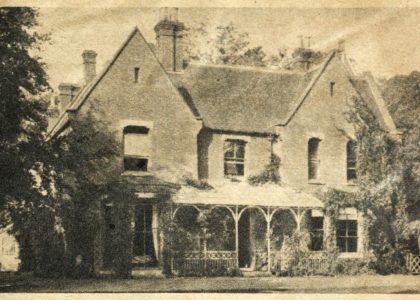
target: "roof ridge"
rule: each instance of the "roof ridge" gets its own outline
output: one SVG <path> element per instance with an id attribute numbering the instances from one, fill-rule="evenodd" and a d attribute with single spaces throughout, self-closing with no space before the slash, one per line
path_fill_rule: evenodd
<path id="1" fill-rule="evenodd" d="M 304 71 L 294 70 L 283 70 L 285 69 L 280 70 L 270 69 L 266 67 L 249 66 L 245 65 L 234 65 L 214 64 L 194 63 L 190 63 L 188 67 L 184 70 L 188 70 L 189 66 L 193 66 L 206 67 L 212 68 L 229 69 L 241 71 L 255 71 L 263 73 L 287 74 L 289 74 L 304 75 L 318 69 L 319 66 L 317 66 L 308 70 Z"/>
<path id="2" fill-rule="evenodd" d="M 59 126 L 60 127 L 64 126 L 67 121 L 63 119 L 65 119 L 69 111 L 73 111 L 78 109 L 83 103 L 86 98 L 90 93 L 93 89 L 105 75 L 111 67 L 126 46 L 135 34 L 137 32 L 141 33 L 136 25 L 127 38 L 118 49 L 112 58 L 108 63 L 96 77 L 90 82 L 81 88 L 79 92 L 75 97 L 73 101 L 71 101 L 64 111 L 60 116 L 57 121 L 47 134 L 48 139 L 49 138 L 56 134 L 60 130 Z"/>

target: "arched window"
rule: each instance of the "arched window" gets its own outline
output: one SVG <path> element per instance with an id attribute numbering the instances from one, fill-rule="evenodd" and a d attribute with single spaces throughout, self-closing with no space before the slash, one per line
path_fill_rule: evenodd
<path id="1" fill-rule="evenodd" d="M 320 161 L 318 157 L 318 152 L 319 144 L 321 140 L 317 138 L 310 138 L 308 142 L 308 179 L 318 179 L 318 172 Z"/>
<path id="2" fill-rule="evenodd" d="M 355 141 L 351 140 L 349 141 L 348 141 L 346 146 L 347 160 L 347 180 L 349 181 L 357 179 L 357 174 L 356 170 L 357 162 L 357 156 L 356 152 L 357 148 L 357 144 Z"/>

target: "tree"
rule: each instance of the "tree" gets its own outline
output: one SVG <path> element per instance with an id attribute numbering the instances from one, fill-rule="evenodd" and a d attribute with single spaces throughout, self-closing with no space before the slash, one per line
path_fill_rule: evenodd
<path id="1" fill-rule="evenodd" d="M 195 28 L 189 28 L 187 36 L 187 53 L 191 61 L 201 61 L 207 63 L 219 64 L 238 65 L 265 66 L 265 59 L 266 55 L 260 46 L 249 48 L 249 34 L 238 30 L 232 22 L 227 25 L 225 26 L 219 26 L 215 28 L 215 35 L 210 35 L 204 25 L 202 24 Z"/>
<path id="2" fill-rule="evenodd" d="M 93 276 L 98 269 L 97 260 L 94 254 L 104 245 L 98 240 L 104 225 L 101 213 L 105 201 L 113 206 L 113 223 L 117 238 L 114 242 L 113 247 L 114 263 L 113 267 L 116 273 L 123 277 L 128 277 L 131 271 L 131 257 L 130 204 L 134 197 L 134 188 L 121 177 L 121 158 L 119 157 L 121 146 L 115 139 L 115 133 L 110 130 L 102 113 L 93 106 L 86 114 L 78 114 L 73 116 L 65 133 L 51 140 L 51 159 L 49 163 L 52 167 L 50 175 L 53 179 L 55 189 L 54 196 L 60 204 L 57 212 L 62 222 L 67 248 L 66 252 L 67 262 L 67 274 L 74 277 L 86 277 Z"/>
<path id="3" fill-rule="evenodd" d="M 36 219 L 40 222 L 44 222 L 41 226 L 53 228 L 51 213 L 52 208 L 50 199 L 46 196 L 39 180 L 42 175 L 43 161 L 45 155 L 44 138 L 47 127 L 47 115 L 48 99 L 44 96 L 49 90 L 47 78 L 41 58 L 33 53 L 39 52 L 41 43 L 49 38 L 45 35 L 41 35 L 36 32 L 38 11 L 31 8 L 0 8 L 0 122 L 0 178 L 2 178 L 0 185 L 0 205 L 3 209 L 7 208 L 9 212 L 7 222 L 13 223 L 13 231 L 19 244 L 23 268 L 34 269 L 37 261 L 43 260 L 41 256 L 50 254 L 47 244 L 53 241 L 57 236 L 44 235 L 46 242 L 43 252 L 39 250 L 36 254 L 33 248 L 37 241 L 34 226 Z M 44 272 L 38 268 L 37 272 Z"/>
<path id="4" fill-rule="evenodd" d="M 39 57 L 31 55 L 30 51 L 39 46 L 40 42 L 44 41 L 46 37 L 38 35 L 34 29 L 37 24 L 37 11 L 30 8 L 0 8 L 0 54 L 0 96 L 0 175 L 2 179 L 0 186 L 0 204 L 4 204 L 10 198 L 22 199 L 32 192 L 35 183 L 35 178 L 30 170 L 39 168 L 38 160 L 42 155 L 43 136 L 47 127 L 46 113 L 48 105 L 47 101 L 40 96 L 49 89 L 44 69 Z"/>
<path id="5" fill-rule="evenodd" d="M 383 274 L 401 272 L 404 267 L 404 258 L 408 244 L 408 225 L 406 197 L 404 183 L 404 167 L 402 161 L 402 149 L 399 141 L 382 130 L 376 118 L 361 98 L 354 98 L 355 105 L 350 115 L 350 121 L 355 124 L 358 147 L 358 166 L 357 175 L 359 186 L 359 190 L 351 206 L 359 207 L 368 219 L 368 234 L 371 248 L 376 258 L 375 267 L 376 271 Z"/>
<path id="6" fill-rule="evenodd" d="M 406 76 L 400 75 L 392 77 L 384 83 L 383 90 L 383 96 L 388 106 L 388 108 L 395 122 L 397 127 L 401 132 L 402 141 L 401 146 L 401 157 L 403 165 L 403 170 L 405 193 L 407 201 L 409 216 L 413 219 L 420 219 L 420 155 L 418 150 L 418 146 L 420 142 L 420 124 L 419 120 L 420 110 L 420 72 L 415 71 Z"/>

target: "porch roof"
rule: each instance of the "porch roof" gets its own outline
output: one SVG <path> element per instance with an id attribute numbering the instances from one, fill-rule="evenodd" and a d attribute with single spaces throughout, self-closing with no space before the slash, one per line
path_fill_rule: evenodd
<path id="1" fill-rule="evenodd" d="M 224 185 L 215 186 L 212 190 L 201 190 L 193 187 L 183 186 L 172 198 L 174 203 L 183 204 L 197 204 L 220 205 L 262 206 L 293 208 L 299 207 L 306 208 L 322 208 L 323 204 L 319 199 L 312 195 L 299 191 L 294 190 L 289 187 L 285 187 L 274 184 L 267 184 L 259 186 L 252 186 L 244 182 L 232 183 Z"/>

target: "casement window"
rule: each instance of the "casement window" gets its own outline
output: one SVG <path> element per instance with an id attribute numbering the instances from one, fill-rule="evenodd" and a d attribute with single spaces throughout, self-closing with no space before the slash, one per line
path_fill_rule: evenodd
<path id="1" fill-rule="evenodd" d="M 347 160 L 347 181 L 350 181 L 358 179 L 357 178 L 356 165 L 357 167 L 357 143 L 354 141 L 348 141 L 346 146 Z"/>
<path id="2" fill-rule="evenodd" d="M 244 176 L 245 150 L 246 141 L 240 140 L 226 140 L 224 144 L 224 172 L 225 176 Z"/>
<path id="3" fill-rule="evenodd" d="M 149 128 L 142 126 L 126 126 L 123 131 L 124 137 L 124 171 L 140 171 L 144 172 L 148 170 L 151 151 L 151 144 L 149 132 Z"/>
<path id="4" fill-rule="evenodd" d="M 315 138 L 311 138 L 308 142 L 308 179 L 311 180 L 318 179 L 319 166 L 320 162 L 320 161 L 318 157 L 318 151 L 320 140 L 321 139 Z"/>
<path id="5" fill-rule="evenodd" d="M 311 237 L 310 244 L 310 250 L 313 251 L 318 251 L 323 250 L 324 229 L 324 217 L 316 217 L 312 216 L 310 219 L 310 239 Z"/>
<path id="6" fill-rule="evenodd" d="M 345 219 L 347 220 L 337 220 L 336 226 L 336 230 L 337 246 L 340 252 L 357 252 L 358 235 L 357 237 L 358 227 L 357 220 L 351 220 Z"/>

